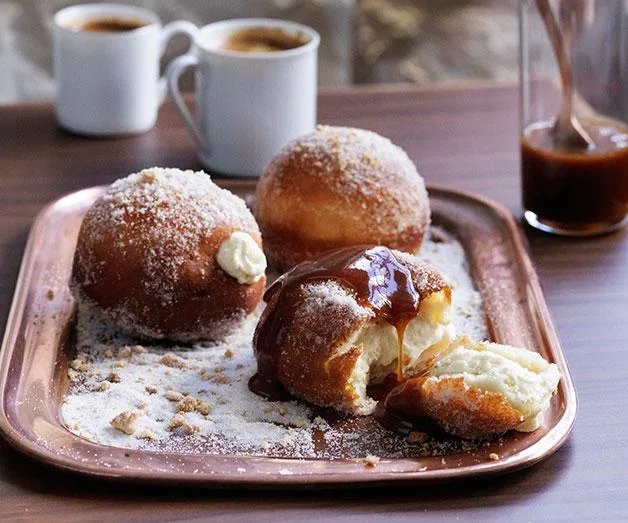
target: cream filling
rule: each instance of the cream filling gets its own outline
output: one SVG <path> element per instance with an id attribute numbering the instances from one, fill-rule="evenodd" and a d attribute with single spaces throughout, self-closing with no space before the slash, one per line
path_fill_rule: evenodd
<path id="1" fill-rule="evenodd" d="M 396 328 L 382 320 L 374 320 L 369 322 L 338 350 L 339 355 L 356 346 L 362 346 L 363 351 L 355 366 L 347 385 L 360 397 L 364 400 L 358 414 L 369 414 L 375 408 L 376 402 L 367 396 L 366 389 L 370 383 L 379 383 L 390 373 L 396 372 L 398 355 L 398 342 Z M 410 372 L 417 365 L 424 351 L 438 344 L 446 345 L 455 338 L 455 326 L 450 322 L 449 311 L 450 305 L 443 292 L 439 292 L 432 295 L 423 302 L 418 316 L 408 322 L 403 341 L 403 373 Z"/>
<path id="2" fill-rule="evenodd" d="M 241 231 L 236 231 L 221 244 L 216 256 L 216 259 L 220 267 L 228 274 L 233 277 L 241 284 L 252 284 L 260 280 L 264 274 L 267 266 L 267 262 L 263 251 L 250 235 Z"/>
<path id="3" fill-rule="evenodd" d="M 460 345 L 452 349 L 437 361 L 430 373 L 431 379 L 462 377 L 466 386 L 477 388 L 483 391 L 501 394 L 513 407 L 526 415 L 526 420 L 515 429 L 526 432 L 535 430 L 540 426 L 542 413 L 547 407 L 560 379 L 560 373 L 556 364 L 549 363 L 539 354 L 526 349 L 490 343 L 483 343 L 476 347 L 468 347 Z"/>

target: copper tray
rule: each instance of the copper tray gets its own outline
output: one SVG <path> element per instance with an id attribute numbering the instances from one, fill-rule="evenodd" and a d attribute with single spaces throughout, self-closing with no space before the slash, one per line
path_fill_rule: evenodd
<path id="1" fill-rule="evenodd" d="M 568 437 L 576 416 L 576 396 L 572 381 L 533 268 L 516 224 L 507 210 L 495 203 L 473 195 L 432 187 L 430 193 L 434 222 L 453 232 L 465 247 L 476 285 L 482 295 L 490 335 L 494 341 L 536 348 L 547 359 L 558 364 L 563 377 L 541 428 L 532 433 L 509 433 L 498 441 L 473 453 L 450 454 L 444 457 L 382 459 L 376 467 L 369 468 L 359 459 L 293 459 L 239 455 L 185 454 L 123 449 L 91 443 L 69 432 L 60 420 L 60 404 L 67 386 L 67 367 L 72 348 L 72 325 L 74 305 L 67 286 L 77 234 L 83 214 L 105 188 L 95 187 L 70 194 L 52 203 L 39 214 L 32 228 L 24 256 L 2 346 L 0 365 L 0 429 L 9 443 L 30 456 L 61 468 L 93 476 L 135 481 L 209 484 L 217 486 L 295 487 L 304 486 L 353 486 L 407 482 L 435 482 L 502 473 L 530 466 L 552 454 Z M 222 184 L 245 198 L 250 198 L 254 184 L 249 181 L 227 182 Z M 491 452 L 499 453 L 500 460 L 491 461 L 488 457 Z"/>

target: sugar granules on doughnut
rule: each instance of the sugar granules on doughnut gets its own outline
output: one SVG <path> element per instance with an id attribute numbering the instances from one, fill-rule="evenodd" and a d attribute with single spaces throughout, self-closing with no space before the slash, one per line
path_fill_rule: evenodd
<path id="1" fill-rule="evenodd" d="M 72 369 L 71 384 L 62 406 L 62 414 L 65 424 L 72 432 L 97 443 L 119 447 L 190 453 L 226 453 L 300 457 L 363 457 L 369 455 L 385 457 L 435 455 L 476 448 L 480 443 L 461 440 L 406 439 L 383 428 L 370 418 L 340 418 L 297 401 L 269 402 L 249 392 L 247 383 L 257 369 L 250 342 L 257 317 L 252 317 L 232 336 L 214 344 L 160 347 L 140 345 L 100 326 L 88 309 L 79 320 L 76 370 Z M 474 289 L 466 268 L 463 249 L 457 241 L 428 241 L 424 242 L 421 256 L 447 276 L 451 283 L 454 297 L 453 321 L 459 331 L 474 339 L 484 339 L 486 335 L 480 296 Z M 132 434 L 113 427 L 110 422 L 122 414 L 118 424 Z"/>

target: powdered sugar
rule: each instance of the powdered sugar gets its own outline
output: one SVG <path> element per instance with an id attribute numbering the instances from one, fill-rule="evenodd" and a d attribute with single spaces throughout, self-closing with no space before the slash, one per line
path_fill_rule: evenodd
<path id="1" fill-rule="evenodd" d="M 271 456 L 308 457 L 420 456 L 473 448 L 476 444 L 453 439 L 411 442 L 381 427 L 371 418 L 342 418 L 330 410 L 314 408 L 300 401 L 270 402 L 250 393 L 247 383 L 257 369 L 251 345 L 253 331 L 260 311 L 250 317 L 234 335 L 217 343 L 185 346 L 145 346 L 102 325 L 93 310 L 85 309 L 80 312 L 77 328 L 77 355 L 69 370 L 71 384 L 62 406 L 62 417 L 71 431 L 99 444 L 170 452 L 267 455 Z M 465 270 L 464 252 L 456 241 L 438 242 L 427 240 L 420 256 L 444 272 L 453 287 L 454 319 L 458 332 L 476 340 L 486 337 L 480 298 Z M 337 294 L 333 283 L 319 289 L 321 301 Z"/>

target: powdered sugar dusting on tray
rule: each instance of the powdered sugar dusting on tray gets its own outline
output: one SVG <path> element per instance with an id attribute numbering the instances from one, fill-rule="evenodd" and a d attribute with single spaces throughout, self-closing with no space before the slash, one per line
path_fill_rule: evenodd
<path id="1" fill-rule="evenodd" d="M 218 343 L 183 346 L 154 346 L 142 345 L 104 327 L 93 310 L 83 309 L 79 315 L 77 327 L 77 353 L 69 368 L 70 387 L 62 405 L 62 415 L 65 425 L 74 433 L 99 444 L 168 452 L 259 455 L 283 457 L 362 458 L 367 456 L 398 457 L 437 455 L 476 448 L 479 444 L 455 439 L 405 438 L 380 427 L 372 418 L 344 418 L 329 410 L 311 407 L 302 401 L 270 402 L 248 391 L 248 381 L 257 369 L 251 345 L 253 332 L 261 309 L 252 315 L 234 335 Z M 480 296 L 473 288 L 460 243 L 435 231 L 422 248 L 421 256 L 444 273 L 452 286 L 454 307 L 453 319 L 458 333 L 482 340 L 486 335 Z"/>

